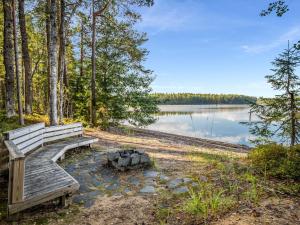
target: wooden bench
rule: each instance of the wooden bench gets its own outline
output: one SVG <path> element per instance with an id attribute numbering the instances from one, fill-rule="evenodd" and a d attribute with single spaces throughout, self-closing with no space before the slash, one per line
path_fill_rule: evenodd
<path id="1" fill-rule="evenodd" d="M 59 159 L 63 157 L 66 151 L 82 146 L 87 146 L 99 140 L 96 138 L 83 136 L 83 128 L 81 123 L 77 123 L 66 125 L 46 127 L 44 123 L 37 124 L 14 130 L 5 133 L 5 144 L 9 152 L 9 176 L 8 199 L 8 216 L 26 209 L 59 197 L 64 200 L 66 196 L 78 190 L 79 188 L 79 183 L 55 162 Z"/>

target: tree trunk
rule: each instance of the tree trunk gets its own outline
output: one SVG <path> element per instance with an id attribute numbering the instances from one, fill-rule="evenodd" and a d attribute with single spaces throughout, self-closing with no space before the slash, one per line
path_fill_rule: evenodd
<path id="1" fill-rule="evenodd" d="M 58 124 L 57 109 L 57 53 L 56 55 L 57 49 L 57 32 L 56 17 L 57 13 L 56 0 L 51 0 L 50 3 L 50 39 L 49 43 L 50 47 L 49 51 L 50 59 L 50 116 L 49 114 L 50 120 L 50 125 L 54 126 Z"/>
<path id="2" fill-rule="evenodd" d="M 296 142 L 296 106 L 294 93 L 290 93 L 291 105 L 291 146 L 294 146 Z"/>
<path id="3" fill-rule="evenodd" d="M 4 20 L 4 43 L 3 54 L 5 69 L 5 76 L 6 98 L 6 116 L 9 118 L 15 115 L 15 111 L 14 106 L 15 103 L 14 98 L 14 56 L 13 48 L 14 50 L 13 41 L 13 0 L 3 0 Z"/>
<path id="4" fill-rule="evenodd" d="M 18 109 L 19 121 L 20 125 L 24 125 L 24 121 L 22 104 L 21 93 L 21 84 L 19 70 L 19 63 L 18 58 L 19 60 L 18 43 L 18 37 L 16 19 L 16 0 L 13 0 L 14 5 L 13 6 L 13 17 L 14 35 L 14 41 L 15 59 L 15 68 L 17 87 L 17 93 L 18 105 Z"/>
<path id="5" fill-rule="evenodd" d="M 31 114 L 32 112 L 32 103 L 33 99 L 32 90 L 32 74 L 31 61 L 28 46 L 28 41 L 26 27 L 26 22 L 24 6 L 24 0 L 19 0 L 19 17 L 20 29 L 22 44 L 22 56 L 24 64 L 25 72 L 25 113 L 27 114 Z"/>
<path id="6" fill-rule="evenodd" d="M 95 57 L 96 39 L 96 27 L 95 4 L 94 0 L 93 0 L 92 5 L 92 68 L 91 87 L 91 97 L 92 95 L 91 104 L 91 123 L 94 127 L 96 124 L 96 89 L 95 85 L 96 81 L 96 61 Z"/>
<path id="7" fill-rule="evenodd" d="M 59 38 L 60 40 L 59 45 L 60 43 L 59 52 L 59 63 L 58 68 L 60 79 L 60 100 L 59 109 L 60 123 L 62 123 L 64 114 L 63 110 L 64 98 L 64 84 L 65 64 L 65 28 L 64 24 L 65 20 L 65 2 L 66 1 L 62 0 L 60 2 L 60 19 Z"/>
<path id="8" fill-rule="evenodd" d="M 82 22 L 81 27 L 81 35 L 80 50 L 80 75 L 81 79 L 83 76 L 84 68 L 83 70 L 84 51 L 83 47 L 84 49 L 84 26 L 83 22 L 84 22 L 82 18 L 81 24 Z"/>
<path id="9" fill-rule="evenodd" d="M 6 95 L 5 94 L 5 86 L 4 81 L 1 80 L 0 82 L 1 96 L 1 109 L 5 109 L 6 96 L 5 98 Z"/>
<path id="10" fill-rule="evenodd" d="M 50 70 L 51 70 L 50 67 L 50 16 L 49 18 L 50 12 L 50 0 L 47 0 L 46 4 L 45 5 L 46 23 L 46 33 L 47 51 L 47 76 L 48 80 L 47 87 L 47 103 L 45 107 L 46 107 L 46 114 L 47 112 L 50 116 L 50 106 L 49 108 L 50 102 L 50 75 L 51 77 Z"/>

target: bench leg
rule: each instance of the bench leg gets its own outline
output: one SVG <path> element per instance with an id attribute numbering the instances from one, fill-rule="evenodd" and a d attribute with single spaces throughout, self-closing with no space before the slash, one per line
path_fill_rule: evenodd
<path id="1" fill-rule="evenodd" d="M 68 200 L 69 200 L 68 196 L 66 195 L 62 196 L 60 198 L 60 206 L 63 207 L 67 207 L 69 202 Z"/>
<path id="2" fill-rule="evenodd" d="M 20 219 L 20 213 L 18 212 L 19 213 L 11 214 L 7 213 L 7 221 L 11 223 L 12 224 L 18 224 L 18 222 Z"/>
<path id="3" fill-rule="evenodd" d="M 64 160 L 65 158 L 65 154 L 64 154 L 60 157 L 60 161 Z"/>

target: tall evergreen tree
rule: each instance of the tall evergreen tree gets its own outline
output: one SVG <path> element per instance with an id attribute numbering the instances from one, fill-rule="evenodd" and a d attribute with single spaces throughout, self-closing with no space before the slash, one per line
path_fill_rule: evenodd
<path id="1" fill-rule="evenodd" d="M 296 69 L 300 62 L 299 52 L 297 49 L 289 47 L 281 53 L 271 64 L 275 67 L 271 70 L 274 74 L 266 76 L 268 82 L 274 90 L 282 92 L 283 93 L 277 95 L 273 98 L 262 98 L 258 100 L 258 103 L 253 105 L 251 111 L 259 117 L 260 121 L 258 122 L 252 123 L 251 132 L 261 138 L 257 141 L 269 141 L 273 138 L 279 139 L 279 140 L 292 146 L 300 142 L 300 125 L 298 117 L 296 115 L 299 109 L 299 102 L 298 102 L 300 90 L 299 78 L 296 74 Z"/>

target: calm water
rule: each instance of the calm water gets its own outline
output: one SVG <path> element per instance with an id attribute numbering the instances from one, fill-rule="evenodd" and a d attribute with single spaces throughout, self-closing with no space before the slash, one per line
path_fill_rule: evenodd
<path id="1" fill-rule="evenodd" d="M 161 113 L 157 117 L 157 122 L 147 127 L 148 129 L 171 133 L 194 137 L 204 138 L 239 144 L 250 145 L 249 139 L 255 138 L 250 134 L 247 126 L 240 123 L 243 122 L 249 122 L 250 119 L 253 121 L 258 118 L 251 118 L 250 117 L 248 105 L 162 105 L 160 107 Z"/>

